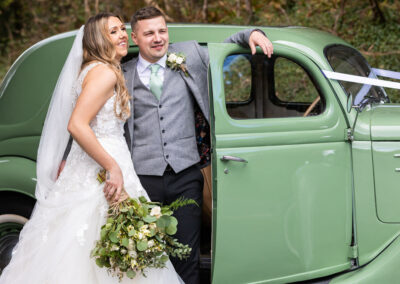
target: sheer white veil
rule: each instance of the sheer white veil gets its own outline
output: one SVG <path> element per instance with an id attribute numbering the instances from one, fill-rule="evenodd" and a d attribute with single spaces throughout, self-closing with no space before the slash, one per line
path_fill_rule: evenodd
<path id="1" fill-rule="evenodd" d="M 45 202 L 47 196 L 53 187 L 57 177 L 57 172 L 60 164 L 70 136 L 67 127 L 73 109 L 73 105 L 75 94 L 75 86 L 81 67 L 83 54 L 82 41 L 84 30 L 84 25 L 79 29 L 69 54 L 61 72 L 54 90 L 45 121 L 38 150 L 37 163 L 37 182 L 35 194 L 39 204 Z"/>

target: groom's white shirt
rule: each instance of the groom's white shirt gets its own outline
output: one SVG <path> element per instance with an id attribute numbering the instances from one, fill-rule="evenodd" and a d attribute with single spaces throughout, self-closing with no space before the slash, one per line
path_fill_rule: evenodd
<path id="1" fill-rule="evenodd" d="M 151 71 L 149 66 L 153 64 L 149 62 L 142 57 L 139 52 L 137 67 L 137 71 L 140 79 L 143 84 L 149 89 L 150 89 L 150 79 Z M 154 64 L 158 64 L 161 66 L 158 71 L 158 75 L 162 81 L 163 83 L 165 71 L 167 55 L 166 54 L 159 60 Z"/>

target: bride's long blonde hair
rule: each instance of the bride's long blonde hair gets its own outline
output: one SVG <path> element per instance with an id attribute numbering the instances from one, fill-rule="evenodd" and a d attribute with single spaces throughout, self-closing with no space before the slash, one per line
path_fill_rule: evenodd
<path id="1" fill-rule="evenodd" d="M 129 104 L 130 96 L 125 84 L 125 80 L 121 68 L 119 60 L 116 57 L 116 50 L 109 37 L 108 24 L 108 19 L 111 17 L 117 17 L 123 22 L 120 16 L 110 13 L 100 13 L 89 18 L 84 27 L 84 33 L 82 41 L 83 51 L 83 56 L 82 69 L 89 63 L 93 61 L 98 61 L 103 63 L 110 67 L 115 73 L 117 77 L 117 82 L 115 88 L 117 95 L 117 99 L 115 100 L 114 111 L 118 118 L 125 119 L 130 116 L 130 109 Z"/>

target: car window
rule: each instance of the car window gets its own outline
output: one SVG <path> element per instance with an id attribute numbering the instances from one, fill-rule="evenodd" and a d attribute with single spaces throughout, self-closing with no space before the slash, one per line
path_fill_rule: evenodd
<path id="1" fill-rule="evenodd" d="M 285 57 L 275 56 L 270 59 L 263 55 L 257 54 L 253 56 L 249 54 L 236 54 L 226 57 L 223 68 L 224 76 L 225 98 L 227 112 L 232 118 L 239 119 L 272 118 L 313 116 L 321 114 L 324 109 L 324 100 L 319 91 L 304 68 L 294 61 Z"/>
<path id="2" fill-rule="evenodd" d="M 357 50 L 343 45 L 333 45 L 327 47 L 325 50 L 325 55 L 334 72 L 336 72 L 359 76 L 374 78 L 377 78 L 365 59 Z M 352 82 L 338 81 L 348 95 L 353 95 L 354 104 L 358 105 L 366 96 L 370 96 L 379 99 L 387 100 L 387 95 L 382 87 L 361 84 Z"/>

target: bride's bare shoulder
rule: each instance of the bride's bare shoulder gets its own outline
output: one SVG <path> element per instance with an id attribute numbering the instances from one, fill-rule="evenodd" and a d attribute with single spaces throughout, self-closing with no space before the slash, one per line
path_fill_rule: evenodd
<path id="1" fill-rule="evenodd" d="M 83 87 L 88 84 L 97 84 L 100 86 L 113 86 L 115 85 L 117 81 L 117 77 L 115 73 L 111 68 L 111 67 L 103 63 L 97 62 L 99 63 L 95 62 L 94 63 L 88 64 L 87 63 L 86 68 L 92 65 L 93 65 L 87 73 L 83 81 L 82 87 L 83 85 Z"/>

